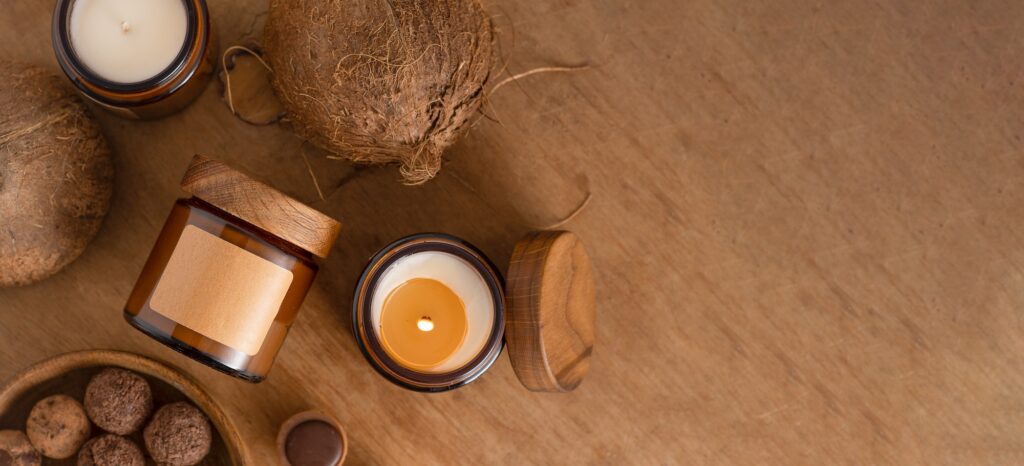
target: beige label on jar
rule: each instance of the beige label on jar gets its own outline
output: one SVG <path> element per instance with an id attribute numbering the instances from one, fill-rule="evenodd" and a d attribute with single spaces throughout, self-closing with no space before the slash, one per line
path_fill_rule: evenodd
<path id="1" fill-rule="evenodd" d="M 208 338 L 252 356 L 258 353 L 293 280 L 292 272 L 192 225 L 187 225 L 184 230 L 157 286 L 150 300 L 150 307 L 158 313 Z"/>

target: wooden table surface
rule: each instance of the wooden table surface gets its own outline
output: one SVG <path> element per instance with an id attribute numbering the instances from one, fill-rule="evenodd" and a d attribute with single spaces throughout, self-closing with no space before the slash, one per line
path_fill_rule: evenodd
<path id="1" fill-rule="evenodd" d="M 491 98 L 499 123 L 483 121 L 453 149 L 439 178 L 422 187 L 403 187 L 394 168 L 354 171 L 346 163 L 327 161 L 280 126 L 252 127 L 230 116 L 215 84 L 187 111 L 157 122 L 135 122 L 97 114 L 116 154 L 116 190 L 109 216 L 92 246 L 61 274 L 31 287 L 0 290 L 0 379 L 42 358 L 85 348 L 118 348 L 162 359 L 199 378 L 237 423 L 258 464 L 270 464 L 276 427 L 290 415 L 309 406 L 329 410 L 346 424 L 352 444 L 349 464 L 1024 464 L 1024 3 L 1017 1 L 863 1 L 493 0 L 488 3 L 502 34 L 512 73 L 547 65 L 592 63 L 588 71 L 533 76 L 503 88 Z M 590 194 L 592 203 L 569 225 L 589 246 L 598 279 L 598 339 L 590 378 L 569 395 L 535 394 L 519 385 L 505 355 L 482 379 L 460 390 L 435 396 L 404 391 L 379 377 L 358 353 L 348 321 L 352 288 L 366 260 L 376 249 L 405 234 L 432 229 L 464 236 L 505 266 L 515 240 L 527 231 L 557 221 Z M 252 385 L 218 374 L 151 341 L 122 322 L 121 309 L 175 197 L 180 175 L 193 153 L 207 154 L 243 168 L 344 221 L 344 229 L 266 383 Z M 8 0 L 0 17 L 0 55 L 57 69 L 50 45 L 51 1 Z M 209 0 L 222 46 L 260 41 L 266 3 L 259 0 Z M 327 199 L 320 201 L 300 156 L 309 155 Z"/>

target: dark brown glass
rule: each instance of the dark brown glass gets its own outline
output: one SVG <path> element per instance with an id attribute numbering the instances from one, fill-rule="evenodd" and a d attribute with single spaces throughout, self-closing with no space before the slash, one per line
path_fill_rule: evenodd
<path id="1" fill-rule="evenodd" d="M 471 244 L 454 236 L 436 233 L 424 233 L 403 238 L 385 247 L 371 259 L 357 284 L 353 301 L 353 330 L 359 347 L 369 363 L 388 380 L 407 389 L 426 392 L 441 392 L 461 387 L 471 382 L 488 370 L 501 353 L 504 343 L 505 311 L 504 284 L 501 275 L 485 255 Z M 436 251 L 449 253 L 465 260 L 481 274 L 489 289 L 494 303 L 495 317 L 491 333 L 484 347 L 478 355 L 463 367 L 448 373 L 437 374 L 416 372 L 400 365 L 387 354 L 375 332 L 368 311 L 370 307 L 375 288 L 383 272 L 400 258 L 422 251 Z"/>
<path id="2" fill-rule="evenodd" d="M 197 198 L 177 200 L 144 267 L 124 310 L 124 318 L 135 327 L 164 344 L 217 370 L 254 383 L 260 382 L 267 376 L 318 270 L 311 253 L 241 220 Z M 208 338 L 161 315 L 150 307 L 150 300 L 184 229 L 190 225 L 194 226 L 240 248 L 290 271 L 293 275 L 293 280 L 258 353 L 252 356 Z"/>
<path id="3" fill-rule="evenodd" d="M 182 49 L 173 63 L 160 73 L 148 80 L 135 83 L 116 83 L 105 79 L 88 69 L 78 58 L 74 51 L 69 36 L 71 8 L 76 0 L 58 0 L 54 14 L 52 26 L 52 40 L 57 60 L 66 75 L 84 96 L 117 115 L 134 119 L 155 119 L 174 113 L 184 108 L 199 96 L 208 84 L 216 65 L 216 41 L 212 31 L 209 14 L 205 0 L 184 0 L 188 22 L 188 29 Z"/>

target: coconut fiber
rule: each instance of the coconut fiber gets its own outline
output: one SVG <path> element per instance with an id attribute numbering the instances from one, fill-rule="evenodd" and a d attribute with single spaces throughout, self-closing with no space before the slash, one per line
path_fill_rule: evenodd
<path id="1" fill-rule="evenodd" d="M 298 134 L 324 149 L 352 162 L 368 164 L 398 163 L 405 183 L 418 184 L 431 179 L 440 169 L 443 151 L 468 129 L 471 118 L 481 103 L 484 87 L 490 75 L 495 51 L 491 21 L 477 0 L 409 1 L 405 0 L 271 0 L 263 47 L 274 73 L 273 86 Z"/>
<path id="2" fill-rule="evenodd" d="M 24 285 L 52 275 L 79 256 L 98 230 L 109 205 L 113 172 L 109 149 L 97 125 L 80 99 L 67 85 L 66 80 L 41 69 L 17 63 L 0 63 L 0 197 L 0 286 Z"/>

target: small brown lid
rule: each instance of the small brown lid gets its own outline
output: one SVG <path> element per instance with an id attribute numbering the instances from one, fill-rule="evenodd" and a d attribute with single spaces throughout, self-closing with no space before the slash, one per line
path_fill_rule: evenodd
<path id="1" fill-rule="evenodd" d="M 195 155 L 186 171 L 181 183 L 183 190 L 251 224 L 285 240 L 322 258 L 326 258 L 342 227 L 339 222 L 261 182 L 233 169 L 225 164 L 200 155 Z"/>
<path id="2" fill-rule="evenodd" d="M 576 388 L 588 372 L 595 335 L 595 289 L 592 270 L 586 250 L 577 236 L 568 231 L 542 231 L 528 234 L 516 244 L 511 260 L 507 279 L 506 342 L 514 369 L 518 377 L 527 388 L 534 391 L 567 392 Z"/>
<path id="3" fill-rule="evenodd" d="M 346 431 L 336 419 L 319 410 L 310 410 L 297 413 L 283 423 L 279 430 L 276 442 L 280 464 L 287 466 L 339 466 L 343 464 L 348 451 L 348 441 Z"/>

